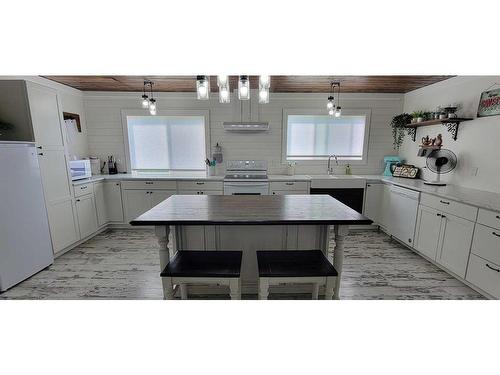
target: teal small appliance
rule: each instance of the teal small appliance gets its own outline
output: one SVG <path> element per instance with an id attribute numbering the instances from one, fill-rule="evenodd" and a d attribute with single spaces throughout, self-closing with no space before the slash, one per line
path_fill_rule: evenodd
<path id="1" fill-rule="evenodd" d="M 402 163 L 402 159 L 397 156 L 385 156 L 384 158 L 385 168 L 383 174 L 383 176 L 392 176 L 392 174 L 393 168 L 397 165 Z"/>

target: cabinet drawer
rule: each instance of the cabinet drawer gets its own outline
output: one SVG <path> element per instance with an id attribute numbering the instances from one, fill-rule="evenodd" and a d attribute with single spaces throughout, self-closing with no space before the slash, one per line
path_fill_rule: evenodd
<path id="1" fill-rule="evenodd" d="M 138 181 L 122 181 L 122 188 L 125 189 L 149 189 L 147 190 L 159 189 L 176 190 L 177 184 L 175 180 L 169 181 L 163 181 L 143 180 Z"/>
<path id="2" fill-rule="evenodd" d="M 178 186 L 179 190 L 197 190 L 195 191 L 202 190 L 223 190 L 223 185 L 222 181 L 213 181 L 197 180 L 193 180 L 191 181 L 180 181 L 178 182 Z"/>
<path id="3" fill-rule="evenodd" d="M 496 298 L 500 298 L 500 266 L 485 260 L 471 253 L 466 280 L 488 293 Z"/>
<path id="4" fill-rule="evenodd" d="M 474 238 L 472 246 L 472 253 L 473 253 L 487 260 L 500 265 L 500 231 L 480 224 L 476 224 L 474 234 Z"/>
<path id="5" fill-rule="evenodd" d="M 421 193 L 421 204 L 438 210 L 444 212 L 449 213 L 454 215 L 471 221 L 475 221 L 477 216 L 478 208 L 451 200 L 431 195 L 425 193 Z"/>
<path id="6" fill-rule="evenodd" d="M 477 222 L 500 230 L 500 213 L 498 212 L 491 211 L 484 209 L 479 209 L 478 215 Z"/>
<path id="7" fill-rule="evenodd" d="M 270 193 L 270 195 L 309 195 L 309 192 L 305 190 L 304 191 L 298 190 L 272 190 Z"/>
<path id="8" fill-rule="evenodd" d="M 85 183 L 87 184 L 82 184 L 74 186 L 74 192 L 75 198 L 80 197 L 84 195 L 91 194 L 93 193 L 93 183 Z"/>
<path id="9" fill-rule="evenodd" d="M 279 182 L 271 182 L 270 185 L 270 189 L 271 191 L 290 190 L 300 190 L 304 191 L 308 190 L 308 183 L 305 181 L 281 181 Z"/>

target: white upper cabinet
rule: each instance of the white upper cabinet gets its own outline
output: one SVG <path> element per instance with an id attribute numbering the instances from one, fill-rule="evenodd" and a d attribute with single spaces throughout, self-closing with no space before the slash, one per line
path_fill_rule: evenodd
<path id="1" fill-rule="evenodd" d="M 33 128 L 37 145 L 44 147 L 63 147 L 63 140 L 61 124 L 61 115 L 58 102 L 57 93 L 55 90 L 29 82 L 27 83 L 29 104 L 32 120 Z"/>

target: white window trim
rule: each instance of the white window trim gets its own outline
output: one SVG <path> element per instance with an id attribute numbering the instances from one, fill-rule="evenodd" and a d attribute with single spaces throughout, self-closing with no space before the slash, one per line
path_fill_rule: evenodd
<path id="1" fill-rule="evenodd" d="M 211 143 L 210 134 L 210 110 L 197 110 L 175 109 L 168 110 L 157 110 L 157 116 L 204 116 L 205 132 L 205 154 L 209 156 Z M 126 169 L 128 174 L 132 173 L 130 155 L 130 149 L 128 131 L 127 116 L 151 116 L 149 110 L 131 109 L 121 110 L 123 134 L 125 147 L 125 155 Z"/>
<path id="2" fill-rule="evenodd" d="M 340 159 L 341 162 L 349 163 L 351 165 L 364 165 L 368 164 L 368 150 L 371 121 L 371 109 L 367 108 L 343 109 L 342 110 L 342 115 L 351 116 L 365 116 L 366 118 L 362 160 L 348 159 Z M 282 145 L 281 143 L 282 152 L 281 162 L 284 166 L 291 160 L 287 160 L 287 145 L 288 115 L 327 115 L 326 108 L 318 109 L 308 109 L 284 108 L 282 118 Z M 294 161 L 301 165 L 313 166 L 324 165 L 324 160 L 328 160 L 328 157 L 320 158 L 314 160 L 308 160 L 298 159 Z"/>

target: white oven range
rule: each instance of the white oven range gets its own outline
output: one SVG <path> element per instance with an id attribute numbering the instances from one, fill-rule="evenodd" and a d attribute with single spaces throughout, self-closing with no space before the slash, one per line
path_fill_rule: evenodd
<path id="1" fill-rule="evenodd" d="M 267 176 L 267 161 L 251 160 L 233 160 L 227 162 L 226 171 L 226 175 L 224 179 L 224 195 L 269 195 L 269 184 Z"/>

